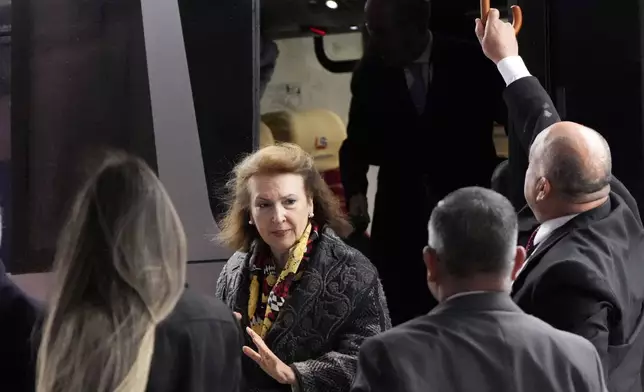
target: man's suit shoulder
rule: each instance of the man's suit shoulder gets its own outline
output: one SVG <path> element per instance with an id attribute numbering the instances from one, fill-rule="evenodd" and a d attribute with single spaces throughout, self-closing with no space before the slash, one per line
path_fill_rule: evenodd
<path id="1" fill-rule="evenodd" d="M 608 256 L 598 255 L 603 250 L 587 248 L 578 244 L 589 240 L 582 236 L 572 234 L 566 241 L 556 245 L 539 261 L 537 279 L 530 281 L 530 293 L 541 292 L 545 290 L 563 293 L 576 292 L 591 296 L 597 300 L 614 307 L 619 305 L 619 301 L 614 283 L 619 273 L 607 260 L 613 260 Z M 549 306 L 547 302 L 540 306 Z"/>
<path id="2" fill-rule="evenodd" d="M 407 351 L 409 346 L 405 346 L 405 343 L 412 341 L 418 337 L 424 341 L 425 345 L 431 345 L 432 338 L 440 336 L 441 324 L 442 324 L 438 317 L 430 315 L 426 315 L 411 320 L 399 325 L 396 327 L 383 332 L 368 339 L 365 343 L 370 342 L 370 345 L 381 345 L 390 349 L 393 354 L 398 348 Z"/>
<path id="3" fill-rule="evenodd" d="M 351 80 L 351 88 L 352 92 L 360 91 L 370 87 L 377 88 L 378 83 L 374 83 L 374 77 L 384 71 L 384 65 L 380 59 L 373 55 L 365 54 L 360 60 L 353 72 Z"/>
<path id="4" fill-rule="evenodd" d="M 597 284 L 603 284 L 609 271 L 605 261 L 614 257 L 612 250 L 606 247 L 599 247 L 591 246 L 598 243 L 594 233 L 586 233 L 585 230 L 574 230 L 564 237 L 547 252 L 539 263 L 539 266 L 543 266 L 543 273 L 551 273 L 554 268 L 563 280 L 575 276 L 577 281 L 591 282 L 598 280 Z"/>
<path id="5" fill-rule="evenodd" d="M 637 203 L 635 199 L 622 182 L 617 178 L 613 176 L 610 183 L 611 187 L 611 193 L 617 196 L 624 202 L 625 206 L 633 216 L 640 228 L 642 227 L 642 221 L 639 209 Z"/>
<path id="6" fill-rule="evenodd" d="M 184 331 L 190 328 L 192 324 L 200 323 L 215 324 L 229 327 L 233 330 L 237 329 L 237 325 L 231 310 L 221 301 L 215 298 L 208 297 L 195 292 L 190 289 L 186 289 L 176 305 L 174 310 L 160 326 L 161 331 L 169 333 L 175 333 Z"/>
<path id="7" fill-rule="evenodd" d="M 453 324 L 463 321 L 449 315 L 432 313 L 413 319 L 368 339 L 364 342 L 365 351 L 370 352 L 385 351 L 395 365 L 398 357 L 425 358 L 426 365 L 430 365 L 433 359 L 438 359 L 446 355 L 450 356 L 451 345 L 446 335 L 451 335 Z M 472 327 L 468 321 L 463 322 L 466 329 Z M 433 354 L 428 357 L 428 353 Z"/>
<path id="8" fill-rule="evenodd" d="M 585 339 L 574 334 L 558 330 L 537 318 L 521 312 L 491 311 L 468 315 L 461 313 L 454 315 L 449 314 L 427 315 L 415 319 L 368 339 L 364 344 L 366 352 L 386 351 L 393 360 L 399 355 L 414 357 L 414 350 L 419 350 L 419 354 L 433 353 L 432 357 L 440 358 L 444 349 L 448 354 L 462 344 L 468 346 L 472 344 L 499 350 L 501 344 L 513 352 L 528 352 L 531 356 L 551 360 L 553 356 L 563 363 L 572 363 L 578 366 L 586 366 L 586 360 L 577 361 L 573 358 L 584 353 L 594 361 L 597 354 L 593 345 Z M 449 339 L 455 329 L 462 331 L 455 339 Z"/>
<path id="9" fill-rule="evenodd" d="M 558 330 L 547 323 L 535 317 L 519 311 L 489 311 L 484 312 L 466 313 L 461 312 L 453 314 L 430 314 L 416 318 L 373 337 L 369 339 L 381 343 L 390 350 L 400 346 L 405 350 L 409 349 L 400 343 L 421 339 L 427 344 L 432 345 L 434 337 L 437 345 L 443 345 L 445 337 L 443 331 L 452 329 L 453 324 L 461 324 L 463 328 L 462 332 L 467 334 L 469 329 L 477 329 L 488 326 L 507 338 L 514 334 L 518 340 L 514 342 L 507 342 L 514 346 L 531 337 L 544 340 L 553 340 L 572 347 L 576 345 L 594 350 L 593 346 L 585 339 L 574 334 Z"/>

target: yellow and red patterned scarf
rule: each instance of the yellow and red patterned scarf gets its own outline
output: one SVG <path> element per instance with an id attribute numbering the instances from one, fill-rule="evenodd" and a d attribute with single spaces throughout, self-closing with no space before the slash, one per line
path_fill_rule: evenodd
<path id="1" fill-rule="evenodd" d="M 251 329 L 263 338 L 274 323 L 281 308 L 284 304 L 289 294 L 293 282 L 300 280 L 302 273 L 302 265 L 307 262 L 311 254 L 315 242 L 319 237 L 317 225 L 309 224 L 300 238 L 290 250 L 287 263 L 278 277 L 276 273 L 274 259 L 269 249 L 259 250 L 251 270 L 250 293 L 248 307 L 248 313 Z"/>

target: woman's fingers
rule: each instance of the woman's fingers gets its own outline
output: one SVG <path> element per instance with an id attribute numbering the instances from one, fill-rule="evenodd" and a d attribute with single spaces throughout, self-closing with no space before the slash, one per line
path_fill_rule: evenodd
<path id="1" fill-rule="evenodd" d="M 262 338 L 249 327 L 247 327 L 246 330 L 253 342 L 257 347 L 260 351 L 265 350 L 266 350 L 270 351 L 265 344 Z"/>
<path id="2" fill-rule="evenodd" d="M 261 365 L 261 359 L 262 359 L 261 355 L 248 346 L 243 346 L 243 353 L 256 362 Z"/>

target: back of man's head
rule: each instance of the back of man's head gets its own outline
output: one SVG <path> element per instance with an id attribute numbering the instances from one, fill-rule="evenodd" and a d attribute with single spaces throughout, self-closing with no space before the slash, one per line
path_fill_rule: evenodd
<path id="1" fill-rule="evenodd" d="M 573 123 L 561 123 L 551 129 L 551 134 L 545 138 L 546 150 L 544 160 L 545 171 L 561 194 L 563 196 L 574 202 L 585 202 L 588 196 L 601 191 L 610 184 L 612 164 L 610 148 L 605 139 L 597 132 L 589 128 Z"/>
<path id="2" fill-rule="evenodd" d="M 530 153 L 530 162 L 526 175 L 525 198 L 537 217 L 541 222 L 561 216 L 584 212 L 604 202 L 610 191 L 612 163 L 609 145 L 599 133 L 582 125 L 570 122 L 559 122 L 539 134 L 534 140 Z"/>
<path id="3" fill-rule="evenodd" d="M 462 280 L 474 278 L 478 275 L 497 276 L 504 279 L 509 278 L 515 264 L 517 245 L 518 225 L 515 210 L 509 200 L 492 190 L 476 187 L 468 187 L 456 191 L 450 194 L 435 207 L 429 222 L 429 246 L 434 252 L 442 270 L 449 277 Z"/>
<path id="4" fill-rule="evenodd" d="M 495 191 L 507 197 L 509 193 L 511 184 L 510 179 L 509 160 L 506 159 L 499 164 L 495 169 L 492 175 L 491 182 L 491 188 Z"/>

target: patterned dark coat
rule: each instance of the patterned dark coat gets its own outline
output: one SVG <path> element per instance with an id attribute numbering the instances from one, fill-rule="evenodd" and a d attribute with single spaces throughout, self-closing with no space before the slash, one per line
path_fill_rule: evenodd
<path id="1" fill-rule="evenodd" d="M 302 279 L 293 286 L 291 294 L 279 313 L 276 321 L 266 335 L 265 342 L 275 355 L 295 370 L 299 381 L 299 389 L 303 392 L 348 392 L 355 376 L 359 349 L 364 340 L 390 328 L 391 323 L 383 290 L 375 267 L 359 252 L 348 246 L 329 228 L 325 228 L 304 271 Z M 229 260 L 222 271 L 217 284 L 216 296 L 226 303 L 233 310 L 243 315 L 243 324 L 248 326 L 249 269 L 254 252 L 247 253 L 237 252 Z M 248 390 L 253 392 L 290 391 L 290 387 L 276 382 L 247 357 L 244 364 L 244 378 Z M 252 343 L 246 335 L 246 344 L 254 348 Z"/>

